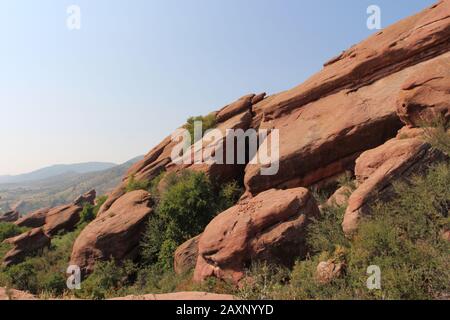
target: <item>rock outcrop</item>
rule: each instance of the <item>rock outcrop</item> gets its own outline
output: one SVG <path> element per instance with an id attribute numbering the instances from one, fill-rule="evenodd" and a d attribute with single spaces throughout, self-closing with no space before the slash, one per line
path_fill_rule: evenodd
<path id="1" fill-rule="evenodd" d="M 127 193 L 117 201 L 106 211 L 100 215 L 83 230 L 75 242 L 71 257 L 71 264 L 79 266 L 83 272 L 88 273 L 92 272 L 96 262 L 113 258 L 118 260 L 131 259 L 136 255 L 136 250 L 145 227 L 149 216 L 152 212 L 152 201 L 149 193 L 142 190 Z"/>
<path id="2" fill-rule="evenodd" d="M 21 227 L 35 228 L 43 226 L 45 223 L 46 217 L 48 213 L 50 210 L 50 208 L 44 208 L 33 212 L 21 218 L 15 222 L 15 224 Z"/>
<path id="3" fill-rule="evenodd" d="M 2 215 L 0 215 L 0 222 L 10 222 L 8 223 L 14 222 L 18 220 L 20 216 L 19 212 L 15 211 L 11 211 L 7 212 Z"/>
<path id="4" fill-rule="evenodd" d="M 447 123 L 450 119 L 450 54 L 448 53 L 443 55 L 433 63 L 424 64 L 413 74 L 408 78 L 402 86 L 397 103 L 397 110 L 400 117 L 405 124 L 413 126 L 420 126 L 434 121 L 439 118 L 444 119 Z"/>
<path id="5" fill-rule="evenodd" d="M 178 274 L 182 274 L 191 270 L 195 268 L 196 263 L 198 254 L 198 243 L 201 235 L 190 239 L 178 247 L 174 255 L 174 271 Z"/>
<path id="6" fill-rule="evenodd" d="M 338 190 L 328 204 L 348 205 L 343 227 L 347 235 L 355 230 L 361 217 L 368 214 L 375 198 L 389 198 L 393 182 L 424 170 L 430 163 L 441 160 L 443 156 L 420 138 L 420 130 L 410 128 L 439 115 L 449 121 L 450 0 L 443 0 L 418 14 L 403 20 L 377 33 L 327 62 L 322 70 L 302 84 L 292 89 L 266 97 L 265 93 L 247 95 L 213 113 L 216 119 L 216 129 L 192 145 L 182 159 L 191 156 L 204 160 L 207 155 L 203 152 L 206 148 L 214 158 L 227 150 L 223 135 L 229 129 L 268 129 L 269 135 L 265 141 L 259 141 L 256 156 L 246 148 L 244 161 L 231 164 L 173 162 L 171 156 L 180 141 L 169 136 L 147 154 L 143 160 L 133 165 L 102 207 L 96 220 L 85 229 L 76 242 L 71 259 L 86 271 L 92 270 L 95 260 L 113 257 L 121 259 L 129 256 L 136 248 L 145 217 L 152 212 L 150 201 L 136 205 L 132 196 L 147 198 L 147 194 L 126 193 L 126 187 L 131 178 L 150 181 L 163 172 L 177 172 L 187 169 L 202 171 L 219 183 L 234 179 L 245 184 L 246 194 L 237 205 L 218 215 L 208 226 L 199 238 L 190 240 L 178 249 L 175 258 L 177 273 L 190 267 L 196 254 L 195 280 L 200 281 L 210 276 L 239 280 L 245 267 L 254 260 L 268 260 L 287 264 L 304 253 L 304 231 L 310 218 L 318 213 L 317 206 L 306 188 L 318 188 L 335 183 L 338 177 L 347 171 L 356 172 L 357 188 L 350 197 L 344 189 Z M 273 175 L 262 175 L 268 165 L 249 161 L 263 157 L 278 134 L 279 140 L 278 172 Z M 396 133 L 406 124 L 408 128 Z M 37 213 L 34 221 L 40 221 Z M 217 140 L 215 133 L 221 133 Z"/>
<path id="7" fill-rule="evenodd" d="M 96 196 L 95 190 L 92 190 L 78 197 L 73 203 L 52 208 L 44 208 L 31 213 L 18 220 L 15 224 L 22 227 L 27 227 L 31 228 L 44 227 L 45 232 L 52 237 L 61 231 L 72 231 L 80 220 L 80 214 L 85 204 L 94 204 Z"/>
<path id="8" fill-rule="evenodd" d="M 301 256 L 305 253 L 305 229 L 311 218 L 317 216 L 319 212 L 316 202 L 307 189 L 298 188 L 287 190 L 270 190 L 262 193 L 252 199 L 242 201 L 235 206 L 218 215 L 206 228 L 199 240 L 198 249 L 199 253 L 194 276 L 194 280 L 201 281 L 208 277 L 213 276 L 224 279 L 231 279 L 236 282 L 240 280 L 243 275 L 244 268 L 252 261 L 265 260 L 287 264 L 293 263 L 293 258 Z"/>
<path id="9" fill-rule="evenodd" d="M 424 173 L 430 164 L 447 159 L 447 156 L 434 149 L 419 136 L 420 129 L 407 130 L 407 128 L 400 131 L 399 136 L 374 149 L 367 151 L 360 156 L 356 161 L 355 173 L 358 184 L 358 188 L 352 193 L 348 201 L 348 206 L 344 217 L 343 226 L 344 232 L 349 235 L 356 230 L 361 217 L 370 213 L 370 206 L 377 200 L 388 200 L 392 193 L 392 186 L 393 182 L 410 177 L 414 174 Z"/>
<path id="10" fill-rule="evenodd" d="M 35 251 L 43 248 L 49 246 L 51 241 L 49 236 L 46 234 L 42 228 L 35 228 L 20 235 L 15 237 L 4 240 L 4 243 L 14 246 L 11 250 L 7 252 L 3 259 L 3 264 L 6 266 L 17 264 L 23 261 L 27 254 L 33 253 Z"/>
<path id="11" fill-rule="evenodd" d="M 238 300 L 237 298 L 231 295 L 220 294 L 216 294 L 203 292 L 175 292 L 177 293 L 159 294 L 135 295 L 131 295 L 129 296 L 111 299 L 112 300 L 160 300 L 164 301 L 175 300 L 208 301 L 217 300 Z"/>

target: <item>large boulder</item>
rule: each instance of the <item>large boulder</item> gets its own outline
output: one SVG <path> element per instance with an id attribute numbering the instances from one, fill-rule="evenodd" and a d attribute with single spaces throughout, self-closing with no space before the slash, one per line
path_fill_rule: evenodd
<path id="1" fill-rule="evenodd" d="M 392 184 L 396 181 L 403 180 L 415 174 L 423 174 L 430 164 L 446 159 L 448 157 L 432 147 L 419 135 L 420 129 L 404 129 L 400 131 L 399 136 L 374 149 L 365 152 L 356 161 L 355 173 L 358 184 L 358 188 L 352 193 L 348 201 L 348 206 L 344 216 L 343 227 L 344 232 L 348 235 L 352 234 L 357 228 L 360 220 L 366 215 L 370 214 L 371 207 L 376 200 L 388 200 L 393 193 Z"/>
<path id="2" fill-rule="evenodd" d="M 227 300 L 237 300 L 239 299 L 231 295 L 221 294 L 208 293 L 204 292 L 174 292 L 176 293 L 159 294 L 135 295 L 111 299 L 112 300 L 163 300 L 161 301 L 168 300 L 184 300 L 196 301 Z"/>
<path id="3" fill-rule="evenodd" d="M 201 235 L 190 239 L 178 247 L 174 255 L 174 271 L 178 274 L 182 274 L 191 270 L 195 268 L 196 263 L 198 254 L 198 243 Z"/>
<path id="4" fill-rule="evenodd" d="M 38 250 L 42 249 L 50 245 L 51 240 L 49 236 L 46 234 L 42 228 L 36 228 L 15 237 L 4 240 L 4 243 L 14 246 L 11 250 L 7 252 L 3 259 L 3 264 L 6 266 L 21 263 L 26 256 L 26 255 L 31 254 Z"/>
<path id="5" fill-rule="evenodd" d="M 78 205 L 70 204 L 53 208 L 47 212 L 45 220 L 44 229 L 47 234 L 51 236 L 56 236 L 60 231 L 68 232 L 73 231 L 80 220 L 80 214 L 84 207 Z"/>
<path id="6" fill-rule="evenodd" d="M 79 235 L 74 244 L 71 259 L 71 264 L 77 265 L 86 273 L 92 272 L 96 262 L 113 258 L 117 260 L 132 259 L 135 257 L 142 233 L 145 229 L 148 218 L 152 211 L 152 200 L 149 193 L 142 190 L 128 192 L 118 200 L 105 212 L 88 225 Z"/>
<path id="7" fill-rule="evenodd" d="M 442 55 L 435 63 L 426 63 L 406 80 L 399 95 L 397 106 L 398 113 L 403 122 L 408 125 L 416 126 L 420 126 L 426 123 L 430 123 L 440 118 L 446 121 L 450 121 L 450 53 Z"/>
<path id="8" fill-rule="evenodd" d="M 16 221 L 18 220 L 20 215 L 19 212 L 15 211 L 11 211 L 7 212 L 2 215 L 0 215 L 0 222 L 7 222 L 11 223 Z"/>
<path id="9" fill-rule="evenodd" d="M 244 268 L 254 261 L 262 260 L 289 265 L 293 263 L 295 259 L 304 255 L 306 251 L 305 244 L 305 229 L 311 219 L 319 214 L 319 210 L 315 201 L 310 192 L 302 187 L 288 190 L 271 190 L 264 192 L 249 200 L 243 200 L 235 206 L 225 211 L 212 220 L 199 239 L 198 250 L 199 252 L 193 280 L 200 281 L 212 276 L 224 279 L 229 279 L 238 282 L 243 275 Z"/>

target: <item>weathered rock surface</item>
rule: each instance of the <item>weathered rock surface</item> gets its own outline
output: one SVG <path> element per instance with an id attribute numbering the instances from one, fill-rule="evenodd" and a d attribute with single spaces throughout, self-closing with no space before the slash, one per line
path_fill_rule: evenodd
<path id="1" fill-rule="evenodd" d="M 41 249 L 50 245 L 50 237 L 46 234 L 42 228 L 35 228 L 20 235 L 15 237 L 4 240 L 4 242 L 13 246 L 11 250 L 7 252 L 3 259 L 3 264 L 6 266 L 22 262 L 26 255 L 32 253 L 36 250 Z"/>
<path id="2" fill-rule="evenodd" d="M 410 77 L 419 73 L 425 68 L 438 68 L 450 57 L 448 53 L 402 70 L 355 91 L 342 91 L 335 93 L 291 111 L 271 120 L 263 119 L 260 128 L 274 128 L 279 129 L 280 160 L 278 174 L 271 176 L 261 175 L 261 169 L 265 166 L 258 164 L 250 164 L 246 167 L 245 180 L 247 191 L 254 195 L 269 188 L 287 188 L 302 186 L 309 186 L 353 168 L 354 161 L 362 152 L 377 147 L 396 135 L 402 124 L 397 113 L 398 101 L 404 84 Z M 272 98 L 268 97 L 263 102 L 267 104 Z"/>
<path id="3" fill-rule="evenodd" d="M 48 235 L 53 236 L 57 235 L 61 231 L 69 232 L 74 230 L 77 224 L 80 220 L 80 214 L 84 207 L 72 204 L 69 204 L 54 208 L 48 211 L 45 218 L 44 230 Z"/>
<path id="4" fill-rule="evenodd" d="M 431 123 L 436 119 L 441 118 L 447 121 L 450 120 L 450 52 L 443 55 L 433 63 L 426 63 L 407 79 L 403 85 L 399 97 L 397 107 L 398 113 L 403 122 L 408 125 L 416 126 L 420 126 L 426 123 Z"/>
<path id="5" fill-rule="evenodd" d="M 193 238 L 180 245 L 175 252 L 174 257 L 174 271 L 178 274 L 182 274 L 190 270 L 195 268 L 196 263 L 198 254 L 198 245 L 199 239 L 201 235 Z"/>
<path id="6" fill-rule="evenodd" d="M 112 258 L 118 260 L 134 258 L 142 233 L 145 228 L 147 220 L 152 211 L 151 207 L 152 203 L 150 194 L 145 191 L 140 190 L 127 193 L 118 200 L 105 212 L 88 225 L 81 233 L 75 242 L 71 257 L 71 263 L 80 267 L 83 271 L 88 273 L 93 271 L 96 262 Z"/>
<path id="7" fill-rule="evenodd" d="M 91 190 L 83 195 L 79 196 L 73 203 L 52 208 L 46 208 L 38 210 L 27 215 L 18 220 L 15 224 L 19 226 L 33 228 L 44 227 L 44 231 L 50 236 L 53 236 L 62 231 L 70 232 L 75 228 L 80 219 L 80 214 L 83 209 L 84 204 L 94 204 L 96 196 L 95 190 Z"/>
<path id="8" fill-rule="evenodd" d="M 159 294 L 150 294 L 137 296 L 135 295 L 111 299 L 112 300 L 167 300 L 189 300 L 194 301 L 229 300 L 238 300 L 237 298 L 231 295 L 220 294 L 216 294 L 203 292 L 175 292 L 177 293 Z"/>
<path id="9" fill-rule="evenodd" d="M 254 198 L 240 202 L 235 206 L 218 215 L 206 228 L 199 240 L 198 248 L 199 254 L 195 270 L 194 279 L 200 281 L 212 276 L 231 279 L 237 282 L 241 279 L 243 270 L 251 261 L 265 260 L 287 264 L 291 264 L 293 259 L 305 253 L 304 239 L 305 229 L 311 218 L 319 214 L 319 210 L 314 199 L 307 189 L 299 188 L 287 190 L 270 190 L 262 193 Z"/>
<path id="10" fill-rule="evenodd" d="M 36 300 L 35 296 L 31 294 L 26 292 L 13 289 L 9 289 L 2 287 L 0 287 L 0 300 Z"/>
<path id="11" fill-rule="evenodd" d="M 75 205 L 82 206 L 85 204 L 94 204 L 94 203 L 96 199 L 96 192 L 95 190 L 91 190 L 84 194 L 79 196 L 73 203 Z"/>
<path id="12" fill-rule="evenodd" d="M 19 212 L 15 211 L 11 211 L 7 212 L 2 215 L 0 215 L 0 222 L 14 222 L 18 220 L 20 215 Z"/>
<path id="13" fill-rule="evenodd" d="M 172 135 L 164 139 L 161 143 L 150 151 L 142 160 L 131 167 L 128 171 L 121 184 L 111 193 L 99 212 L 100 215 L 104 212 L 118 199 L 125 194 L 125 188 L 130 177 L 134 177 L 137 180 L 151 180 L 158 176 L 161 172 L 174 172 L 186 169 L 204 172 L 218 182 L 224 182 L 235 179 L 241 180 L 243 175 L 245 164 L 226 164 L 226 160 L 221 163 L 195 163 L 187 164 L 183 163 L 177 164 L 173 163 L 171 157 L 173 149 L 179 144 L 178 140 L 172 141 Z M 216 122 L 215 132 L 219 131 L 224 138 L 219 140 L 214 131 L 204 137 L 190 148 L 182 159 L 192 156 L 192 159 L 199 159 L 206 160 L 208 155 L 219 157 L 221 152 L 225 155 L 226 146 L 225 139 L 227 129 L 238 129 L 247 130 L 250 126 L 252 118 L 252 107 L 254 102 L 261 102 L 264 98 L 265 94 L 250 94 L 239 99 L 216 112 Z M 216 153 L 211 154 L 206 150 L 212 150 L 217 149 Z"/>
<path id="14" fill-rule="evenodd" d="M 17 221 L 16 220 L 15 224 L 22 227 L 35 228 L 43 226 L 45 224 L 45 220 L 47 215 L 50 210 L 50 208 L 44 208 L 33 212 L 21 218 Z"/>
<path id="15" fill-rule="evenodd" d="M 323 261 L 319 263 L 316 269 L 316 277 L 317 281 L 321 284 L 327 284 L 334 280 L 334 279 L 338 278 L 342 275 L 345 268 L 345 264 L 342 262 L 337 262 L 333 259 L 331 259 L 327 261 Z"/>
<path id="16" fill-rule="evenodd" d="M 260 110 L 255 110 L 258 116 L 267 120 L 278 118 L 281 114 L 286 113 L 314 101 L 339 91 L 353 91 L 379 80 L 408 67 L 437 56 L 450 50 L 450 1 L 443 0 L 413 16 L 402 20 L 370 37 L 364 41 L 350 48 L 337 57 L 332 59 L 324 65 L 324 69 L 297 87 L 265 99 L 265 104 L 261 106 Z"/>
<path id="17" fill-rule="evenodd" d="M 417 130 L 412 131 L 413 138 L 408 137 L 408 130 L 401 130 L 402 134 L 397 137 L 374 149 L 365 152 L 356 160 L 355 174 L 359 185 L 349 198 L 348 205 L 344 218 L 343 225 L 344 232 L 348 235 L 355 231 L 361 218 L 370 213 L 370 207 L 376 199 L 387 200 L 392 193 L 392 183 L 401 179 L 405 179 L 414 174 L 419 174 L 424 172 L 429 165 L 435 162 L 446 159 L 445 155 L 434 149 L 427 143 L 422 140 L 420 136 L 416 136 Z"/>

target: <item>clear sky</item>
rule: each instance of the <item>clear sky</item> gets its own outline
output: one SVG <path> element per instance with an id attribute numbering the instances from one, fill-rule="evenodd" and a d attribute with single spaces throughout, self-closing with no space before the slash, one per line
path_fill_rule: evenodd
<path id="1" fill-rule="evenodd" d="M 275 93 L 295 86 L 320 69 L 325 61 L 375 32 L 366 28 L 366 8 L 373 3 L 381 7 L 383 27 L 419 11 L 436 1 L 429 0 L 150 0 L 0 0 L 0 175 L 22 173 L 52 164 L 97 161 L 123 162 L 146 152 L 185 121 L 188 116 L 204 114 L 217 109 L 249 92 Z M 81 31 L 68 31 L 66 9 L 71 3 L 81 7 Z"/>

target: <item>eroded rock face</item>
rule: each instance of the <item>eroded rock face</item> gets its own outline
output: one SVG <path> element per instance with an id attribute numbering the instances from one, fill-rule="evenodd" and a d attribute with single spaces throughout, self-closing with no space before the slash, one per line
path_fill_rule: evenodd
<path id="1" fill-rule="evenodd" d="M 386 28 L 347 50 L 337 57 L 324 64 L 324 69 L 297 87 L 265 99 L 266 103 L 261 106 L 261 110 L 255 109 L 258 117 L 270 120 L 278 118 L 281 114 L 288 113 L 293 110 L 314 101 L 339 91 L 353 91 L 396 72 L 446 52 L 450 50 L 450 1 L 443 0 L 415 15 L 400 21 L 391 26 Z"/>
<path id="2" fill-rule="evenodd" d="M 23 227 L 35 228 L 42 227 L 49 236 L 53 236 L 62 231 L 67 232 L 73 231 L 80 220 L 80 214 L 85 204 L 94 204 L 96 196 L 95 190 L 91 190 L 83 195 L 79 196 L 73 203 L 52 208 L 46 208 L 40 209 L 25 216 L 14 223 L 17 225 Z"/>
<path id="3" fill-rule="evenodd" d="M 236 179 L 242 179 L 245 164 L 227 164 L 223 160 L 223 164 L 217 163 L 213 164 L 209 163 L 182 163 L 186 158 L 192 156 L 192 159 L 205 159 L 204 155 L 210 155 L 205 150 L 202 156 L 201 147 L 211 150 L 216 149 L 216 153 L 223 152 L 225 160 L 226 149 L 225 138 L 217 139 L 213 131 L 209 135 L 205 135 L 202 140 L 198 141 L 189 149 L 182 162 L 178 164 L 173 163 L 171 158 L 173 149 L 179 144 L 178 140 L 172 141 L 172 136 L 166 137 L 159 145 L 154 148 L 139 162 L 135 164 L 129 169 L 124 178 L 122 183 L 111 193 L 99 212 L 100 215 L 107 210 L 118 199 L 125 194 L 125 189 L 130 177 L 134 177 L 137 180 L 145 180 L 150 181 L 155 178 L 162 172 L 176 172 L 187 169 L 191 170 L 204 172 L 214 180 L 220 182 L 224 182 Z M 254 101 L 259 102 L 264 99 L 265 94 L 250 94 L 239 99 L 216 112 L 216 126 L 214 129 L 219 132 L 225 137 L 227 129 L 238 129 L 247 130 L 250 126 L 252 118 L 252 107 Z"/>
<path id="4" fill-rule="evenodd" d="M 95 190 L 91 190 L 86 193 L 82 195 L 81 195 L 73 202 L 75 205 L 82 206 L 85 204 L 94 204 L 96 197 L 96 192 Z"/>
<path id="5" fill-rule="evenodd" d="M 450 121 L 450 53 L 446 53 L 437 59 L 432 63 L 426 63 L 405 81 L 400 92 L 397 107 L 398 113 L 403 122 L 408 125 L 415 126 L 420 126 L 434 121 L 439 118 Z"/>
<path id="6" fill-rule="evenodd" d="M 49 210 L 46 215 L 45 219 L 45 223 L 43 227 L 45 231 L 49 236 L 53 236 L 57 235 L 60 231 L 69 232 L 74 230 L 77 224 L 80 220 L 80 214 L 84 207 L 72 204 L 71 204 L 54 208 Z"/>
<path id="7" fill-rule="evenodd" d="M 359 186 L 351 195 L 348 202 L 348 206 L 344 217 L 343 226 L 344 231 L 348 236 L 356 230 L 360 220 L 363 216 L 370 213 L 370 206 L 377 200 L 388 200 L 392 193 L 392 183 L 401 179 L 406 179 L 413 174 L 423 174 L 430 164 L 443 160 L 447 158 L 444 154 L 434 149 L 419 136 L 417 136 L 417 130 L 413 130 L 410 136 L 407 135 L 408 130 L 402 130 L 404 135 L 397 137 L 374 149 L 365 152 L 356 161 L 355 173 Z"/>
<path id="8" fill-rule="evenodd" d="M 159 294 L 150 294 L 137 296 L 135 295 L 111 299 L 112 300 L 160 300 L 164 301 L 173 300 L 183 300 L 200 301 L 205 300 L 203 301 L 220 300 L 238 300 L 237 298 L 231 295 L 220 294 L 216 294 L 203 292 L 175 292 L 177 293 Z"/>
<path id="9" fill-rule="evenodd" d="M 193 238 L 180 245 L 175 252 L 174 257 L 174 271 L 178 274 L 182 274 L 190 270 L 195 268 L 196 263 L 198 254 L 198 245 L 199 239 L 201 235 Z"/>
<path id="10" fill-rule="evenodd" d="M 47 215 L 50 210 L 50 208 L 44 208 L 33 212 L 21 218 L 17 221 L 16 220 L 15 224 L 22 227 L 35 228 L 43 226 L 45 224 L 45 220 Z"/>
<path id="11" fill-rule="evenodd" d="M 248 192 L 255 195 L 262 191 L 272 188 L 288 188 L 313 185 L 348 170 L 352 171 L 355 159 L 363 152 L 376 147 L 396 136 L 397 132 L 403 125 L 397 113 L 399 95 L 404 91 L 402 87 L 413 76 L 421 73 L 424 68 L 437 68 L 446 62 L 450 54 L 445 54 L 427 61 L 410 67 L 395 73 L 355 91 L 341 91 L 300 107 L 271 120 L 264 118 L 260 125 L 261 128 L 274 128 L 279 130 L 280 154 L 279 172 L 275 176 L 261 174 L 262 165 L 256 164 L 249 164 L 245 170 L 245 184 Z M 263 104 L 270 104 L 270 97 L 264 100 Z M 430 104 L 437 102 L 437 98 L 430 100 Z M 261 106 L 262 111 L 268 106 Z M 446 110 L 444 105 L 439 110 Z"/>
<path id="12" fill-rule="evenodd" d="M 271 190 L 264 192 L 253 198 L 242 202 L 218 215 L 206 228 L 199 240 L 198 248 L 199 254 L 194 275 L 194 280 L 201 281 L 209 277 L 213 276 L 223 279 L 227 278 L 237 282 L 241 279 L 245 267 L 252 261 L 265 260 L 277 263 L 291 264 L 295 258 L 302 256 L 305 252 L 304 240 L 305 230 L 311 218 L 319 214 L 319 210 L 315 201 L 309 191 L 303 188 L 297 188 L 288 190 Z"/>
<path id="13" fill-rule="evenodd" d="M 4 240 L 4 242 L 13 246 L 11 250 L 7 252 L 3 259 L 3 264 L 7 266 L 15 264 L 22 262 L 26 255 L 32 253 L 37 250 L 41 249 L 50 245 L 51 238 L 46 234 L 42 228 L 35 228 L 20 235 L 15 237 Z"/>
<path id="14" fill-rule="evenodd" d="M 152 211 L 151 207 L 152 203 L 150 194 L 145 191 L 140 190 L 127 193 L 118 200 L 105 212 L 88 225 L 81 233 L 75 242 L 71 257 L 71 264 L 77 265 L 86 273 L 92 272 L 96 262 L 113 258 L 117 260 L 132 259 L 135 257 L 139 242 L 146 225 L 148 218 Z"/>
<path id="15" fill-rule="evenodd" d="M 0 222 L 14 222 L 18 220 L 20 215 L 19 212 L 15 211 L 11 211 L 7 212 L 2 215 L 0 215 Z"/>

